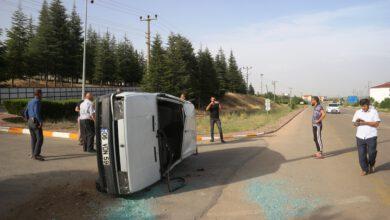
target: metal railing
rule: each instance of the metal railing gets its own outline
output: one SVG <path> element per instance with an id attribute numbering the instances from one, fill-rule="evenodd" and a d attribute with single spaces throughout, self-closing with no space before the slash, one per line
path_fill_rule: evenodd
<path id="1" fill-rule="evenodd" d="M 42 90 L 43 98 L 48 99 L 58 100 L 65 99 L 81 99 L 81 88 L 70 87 L 52 88 L 43 88 L 23 87 L 18 88 L 0 88 L 0 103 L 6 100 L 15 99 L 28 99 L 34 97 L 34 92 L 37 88 Z M 91 92 L 95 96 L 99 96 L 114 92 L 115 92 L 118 87 L 86 87 L 86 92 Z M 123 91 L 140 91 L 139 87 L 119 87 Z"/>

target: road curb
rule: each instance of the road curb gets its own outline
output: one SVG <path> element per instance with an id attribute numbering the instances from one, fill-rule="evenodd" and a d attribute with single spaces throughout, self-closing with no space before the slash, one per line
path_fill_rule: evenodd
<path id="1" fill-rule="evenodd" d="M 225 135 L 224 138 L 227 139 L 233 139 L 250 138 L 254 138 L 259 137 L 265 135 L 274 133 L 278 131 L 290 122 L 296 117 L 308 108 L 306 107 L 303 108 L 303 109 L 299 111 L 284 123 L 278 127 L 272 130 L 268 131 L 258 132 L 254 132 L 245 134 L 233 135 Z M 198 136 L 197 139 L 197 141 L 210 141 L 211 139 L 210 137 L 206 136 Z M 218 137 L 214 138 L 218 140 L 220 138 Z"/>
<path id="2" fill-rule="evenodd" d="M 286 125 L 307 108 L 304 108 L 287 121 L 277 128 L 273 130 L 269 131 L 259 132 L 253 132 L 244 134 L 232 135 L 226 135 L 224 138 L 229 139 L 253 138 L 268 134 L 271 134 L 276 132 Z M 43 136 L 46 137 L 62 138 L 67 139 L 78 140 L 78 136 L 77 133 L 60 132 L 44 130 L 43 132 Z M 30 133 L 29 129 L 16 127 L 8 127 L 0 126 L 0 132 L 12 134 L 30 134 Z M 212 139 L 208 136 L 197 136 L 197 141 L 209 141 Z M 214 139 L 219 140 L 219 136 Z"/>
<path id="3" fill-rule="evenodd" d="M 50 131 L 44 130 L 43 132 L 43 136 L 46 137 L 63 138 L 67 139 L 78 140 L 78 136 L 77 133 L 58 132 L 54 131 Z M 12 134 L 30 134 L 30 133 L 29 129 L 24 128 L 12 127 L 6 127 L 0 126 L 0 132 L 2 132 Z"/>

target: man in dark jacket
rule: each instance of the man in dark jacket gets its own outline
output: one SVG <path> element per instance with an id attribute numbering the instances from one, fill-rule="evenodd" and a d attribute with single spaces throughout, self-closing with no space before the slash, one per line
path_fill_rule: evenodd
<path id="1" fill-rule="evenodd" d="M 210 126 L 211 142 L 214 142 L 214 124 L 216 123 L 218 127 L 219 132 L 221 141 L 223 143 L 225 143 L 223 136 L 222 128 L 221 123 L 219 116 L 219 114 L 222 108 L 221 104 L 217 101 L 215 97 L 211 97 L 211 101 L 207 107 L 206 106 L 206 111 L 210 111 Z"/>
<path id="2" fill-rule="evenodd" d="M 31 140 L 31 148 L 32 152 L 31 157 L 32 159 L 40 161 L 44 161 L 44 158 L 40 155 L 41 153 L 41 149 L 43 142 L 43 133 L 42 128 L 43 122 L 41 114 L 41 105 L 42 91 L 39 89 L 35 91 L 33 99 L 29 101 L 26 109 L 24 113 L 25 118 L 28 120 L 28 127 L 30 132 Z"/>

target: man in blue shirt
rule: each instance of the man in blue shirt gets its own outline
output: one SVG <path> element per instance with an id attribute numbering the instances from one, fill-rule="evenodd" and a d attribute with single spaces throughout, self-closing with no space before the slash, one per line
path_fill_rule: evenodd
<path id="1" fill-rule="evenodd" d="M 30 132 L 31 140 L 31 145 L 32 151 L 31 158 L 35 160 L 42 161 L 44 161 L 44 158 L 40 155 L 43 142 L 43 134 L 42 129 L 43 121 L 41 115 L 41 104 L 42 92 L 39 88 L 38 90 L 36 90 L 34 94 L 34 98 L 28 102 L 27 107 L 24 114 L 25 117 L 28 121 L 28 127 Z"/>

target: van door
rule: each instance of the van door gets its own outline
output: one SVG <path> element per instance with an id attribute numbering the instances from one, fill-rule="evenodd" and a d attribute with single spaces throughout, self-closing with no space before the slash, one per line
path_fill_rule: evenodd
<path id="1" fill-rule="evenodd" d="M 182 159 L 183 159 L 195 153 L 196 151 L 196 139 L 197 135 L 196 130 L 196 112 L 194 106 L 191 102 L 186 101 L 183 105 L 184 113 L 185 114 L 184 129 L 182 149 Z"/>
<path id="2" fill-rule="evenodd" d="M 157 132 L 157 106 L 156 95 L 150 94 L 139 94 L 125 97 L 125 109 L 124 113 L 125 125 L 125 140 L 127 149 L 128 167 L 129 189 L 131 193 L 144 189 L 146 187 L 151 185 L 156 182 L 161 178 L 159 169 L 160 169 L 158 146 L 158 141 L 156 137 Z"/>

